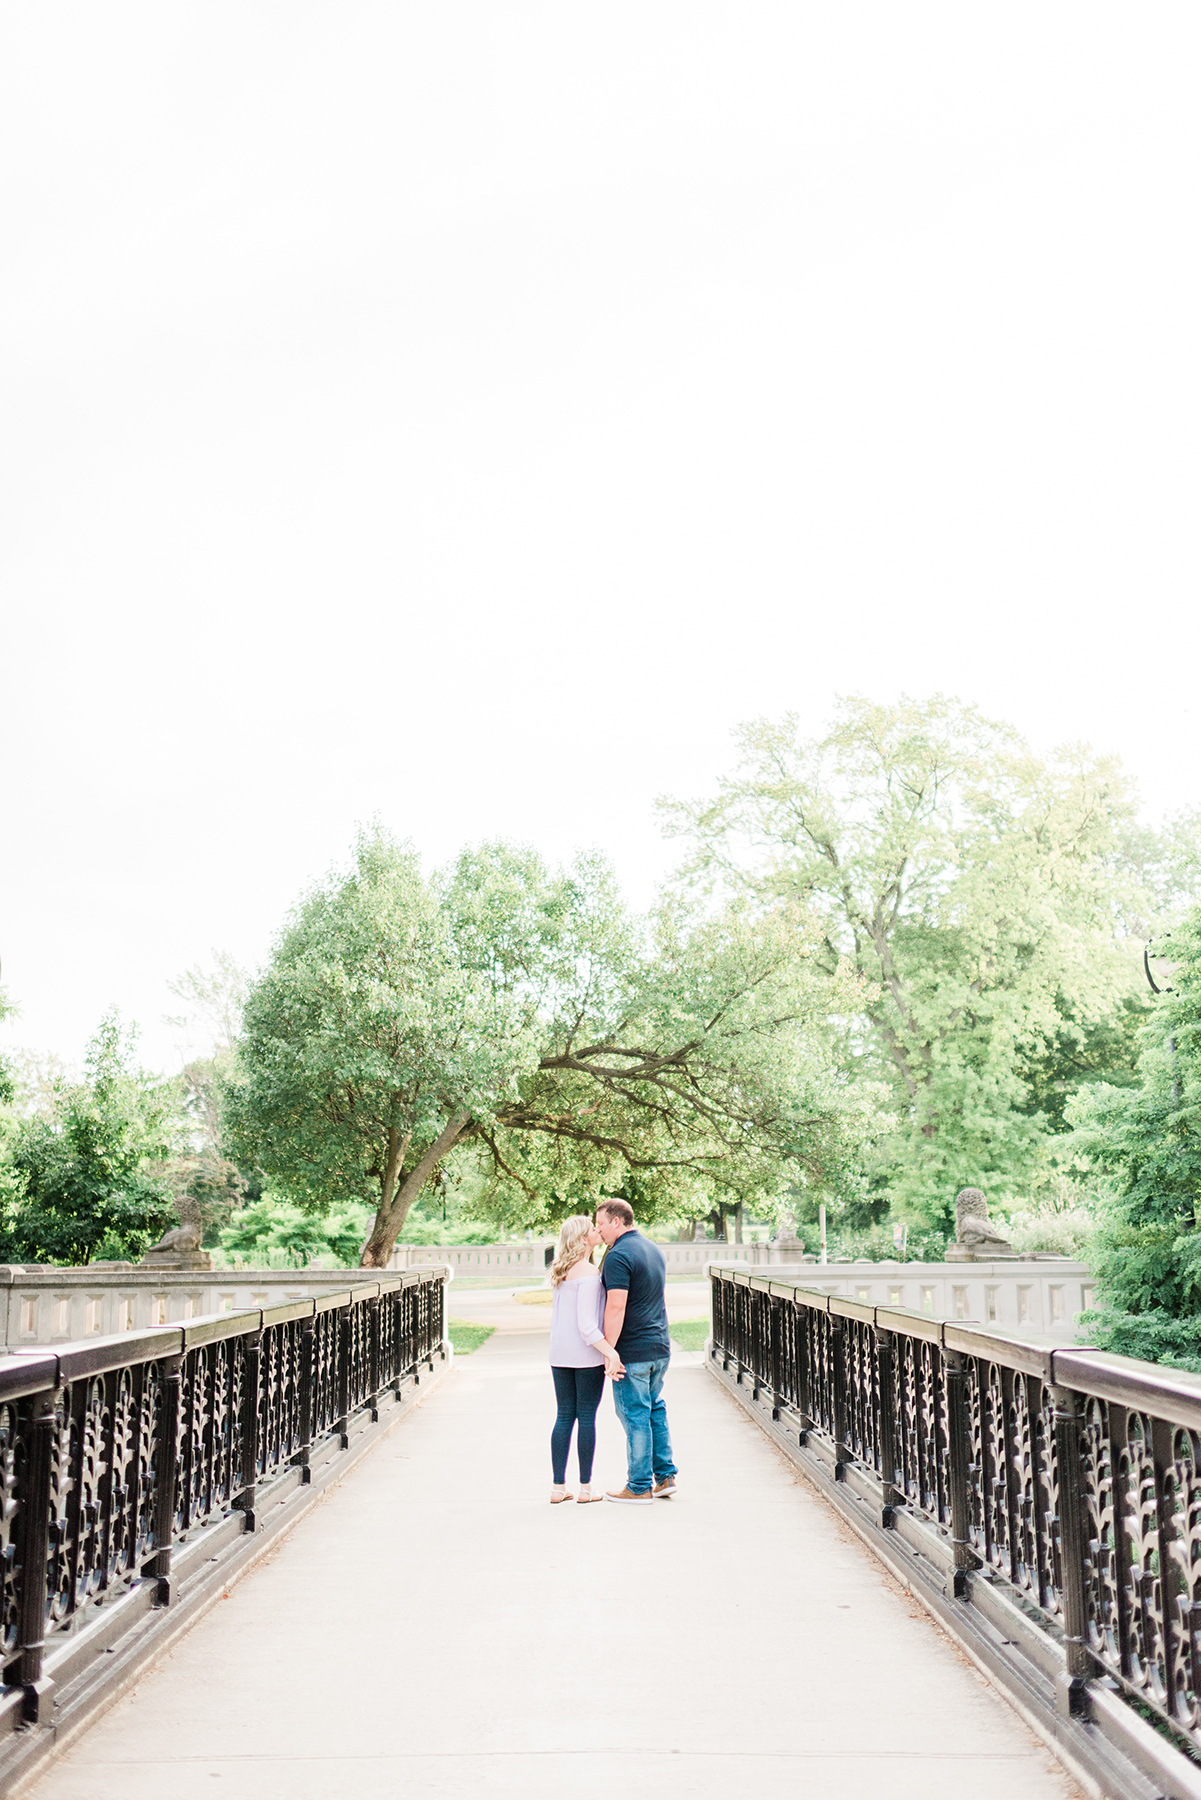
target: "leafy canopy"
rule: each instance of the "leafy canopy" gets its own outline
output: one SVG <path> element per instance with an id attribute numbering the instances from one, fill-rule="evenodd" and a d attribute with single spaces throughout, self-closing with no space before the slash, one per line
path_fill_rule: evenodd
<path id="1" fill-rule="evenodd" d="M 87 1049 L 83 1081 L 56 1083 L 51 1109 L 19 1120 L 10 1139 L 8 1157 L 9 1198 L 3 1217 L 6 1261 L 85 1265 L 98 1256 L 136 1258 L 173 1222 L 172 1181 L 179 1144 L 178 1098 L 173 1084 L 150 1077 L 135 1064 L 133 1032 L 123 1032 L 115 1012 L 107 1014 Z"/>
<path id="2" fill-rule="evenodd" d="M 413 853 L 378 831 L 361 835 L 352 869 L 317 886 L 297 905 L 264 975 L 247 994 L 237 1076 L 228 1091 L 225 1117 L 235 1149 L 296 1200 L 312 1207 L 370 1197 L 377 1219 L 363 1261 L 385 1263 L 412 1203 L 448 1157 L 463 1160 L 486 1179 L 494 1218 L 513 1224 L 544 1223 L 604 1190 L 629 1193 L 644 1219 L 705 1211 L 714 1188 L 774 1198 L 786 1177 L 836 1185 L 874 1124 L 869 1098 L 851 1093 L 832 1071 L 823 1048 L 830 987 L 813 979 L 814 937 L 804 913 L 788 902 L 768 911 L 735 905 L 704 919 L 673 903 L 641 925 L 623 909 L 607 866 L 594 857 L 552 874 L 533 852 L 493 843 L 467 852 L 448 870 L 426 880 Z M 855 983 L 847 976 L 842 999 L 851 1005 Z"/>
<path id="3" fill-rule="evenodd" d="M 218 1235 L 221 1249 L 236 1259 L 254 1265 L 284 1260 L 300 1268 L 318 1261 L 345 1268 L 357 1265 L 362 1245 L 372 1224 L 372 1211 L 358 1202 L 348 1202 L 322 1216 L 271 1195 L 264 1195 L 240 1208 Z"/>
<path id="4" fill-rule="evenodd" d="M 1075 746 L 1041 762 L 1012 730 L 955 701 L 938 697 L 883 707 L 858 698 L 841 701 L 833 726 L 817 739 L 801 739 L 796 718 L 750 724 L 740 732 L 741 766 L 712 799 L 665 803 L 669 830 L 691 843 L 683 879 L 711 890 L 751 894 L 762 904 L 799 901 L 821 921 L 815 965 L 832 983 L 848 961 L 864 982 L 848 1064 L 888 1083 L 899 1125 L 877 1166 L 877 1186 L 923 1217 L 949 1225 L 952 1196 L 966 1183 L 1004 1193 L 1030 1180 L 1067 1089 L 1105 1074 L 1111 1056 L 1130 1074 L 1130 1035 L 1144 1011 L 1129 935 L 1146 936 L 1146 918 L 1196 869 L 1196 832 L 1186 821 L 1169 841 L 1135 829 L 1129 789 L 1115 761 Z"/>
<path id="5" fill-rule="evenodd" d="M 1161 995 L 1142 1031 L 1137 1088 L 1101 1085 L 1081 1093 L 1069 1108 L 1077 1154 L 1113 1182 L 1094 1249 L 1100 1304 L 1092 1322 L 1092 1339 L 1108 1348 L 1201 1370 L 1201 1027 L 1201 908 L 1196 908 L 1160 947 L 1175 961 L 1171 992 Z"/>

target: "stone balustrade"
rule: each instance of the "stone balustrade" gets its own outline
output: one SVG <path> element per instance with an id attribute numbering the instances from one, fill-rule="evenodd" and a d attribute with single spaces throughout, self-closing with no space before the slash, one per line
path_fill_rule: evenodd
<path id="1" fill-rule="evenodd" d="M 347 1290 L 360 1281 L 379 1278 L 376 1271 L 289 1269 L 177 1271 L 77 1267 L 0 1266 L 0 1321 L 3 1343 L 11 1350 L 76 1341 L 185 1322 L 192 1319 L 275 1306 L 310 1295 L 318 1297 Z"/>
<path id="2" fill-rule="evenodd" d="M 304 1295 L 341 1291 L 371 1271 L 294 1269 L 216 1269 L 205 1271 L 166 1271 L 141 1268 L 73 1268 L 0 1266 L 0 1342 L 16 1349 L 179 1323 L 192 1318 L 279 1304 Z M 973 1263 L 785 1263 L 777 1244 L 661 1243 L 670 1275 L 706 1278 L 710 1265 L 765 1270 L 821 1290 L 882 1305 L 902 1305 L 938 1318 L 1072 1335 L 1072 1319 L 1092 1303 L 1093 1278 L 1086 1264 L 1056 1257 Z M 497 1285 L 545 1278 L 551 1239 L 489 1246 L 397 1246 L 389 1271 L 448 1268 L 461 1279 L 494 1281 Z"/>
<path id="3" fill-rule="evenodd" d="M 448 1265 L 460 1278 L 481 1279 L 495 1277 L 499 1283 L 515 1278 L 543 1277 L 553 1257 L 555 1238 L 505 1244 L 448 1246 L 397 1245 L 388 1267 L 391 1271 Z M 661 1243 L 670 1275 L 694 1271 L 701 1280 L 710 1262 L 739 1263 L 773 1260 L 764 1253 L 777 1250 L 775 1245 L 744 1245 L 698 1241 L 682 1243 Z M 777 1253 L 775 1263 L 787 1260 Z"/>
<path id="4" fill-rule="evenodd" d="M 773 1278 L 803 1283 L 806 1288 L 878 1305 L 905 1307 L 937 1319 L 969 1322 L 1011 1330 L 1029 1330 L 1073 1340 L 1075 1316 L 1092 1305 L 1095 1277 L 1084 1262 L 1052 1257 L 973 1262 L 928 1263 L 910 1262 L 807 1264 L 762 1270 Z"/>
<path id="5" fill-rule="evenodd" d="M 457 1277 L 473 1279 L 496 1277 L 498 1284 L 514 1279 L 543 1278 L 552 1259 L 555 1239 L 540 1239 L 527 1242 L 487 1245 L 430 1246 L 397 1244 L 388 1266 L 390 1271 L 419 1269 L 448 1266 Z"/>
<path id="6" fill-rule="evenodd" d="M 901 1305 L 940 1319 L 971 1321 L 1011 1329 L 1028 1328 L 1072 1338 L 1074 1317 L 1092 1304 L 1094 1278 L 1086 1263 L 1066 1258 L 1035 1256 L 997 1259 L 993 1261 L 799 1263 L 796 1245 L 773 1243 L 738 1244 L 699 1241 L 660 1243 L 670 1278 L 693 1274 L 701 1281 L 711 1265 L 746 1269 L 804 1282 L 808 1286 L 881 1305 Z M 544 1276 L 554 1240 L 545 1239 L 532 1242 L 484 1246 L 397 1246 L 390 1268 L 407 1270 L 448 1264 L 460 1278 L 493 1279 L 498 1283 Z"/>

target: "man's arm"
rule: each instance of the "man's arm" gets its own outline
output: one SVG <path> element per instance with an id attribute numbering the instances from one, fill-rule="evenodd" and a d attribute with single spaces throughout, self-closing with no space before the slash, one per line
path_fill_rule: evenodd
<path id="1" fill-rule="evenodd" d="M 603 1327 L 604 1336 L 608 1343 L 615 1346 L 622 1330 L 628 1299 L 628 1289 L 607 1289 Z"/>

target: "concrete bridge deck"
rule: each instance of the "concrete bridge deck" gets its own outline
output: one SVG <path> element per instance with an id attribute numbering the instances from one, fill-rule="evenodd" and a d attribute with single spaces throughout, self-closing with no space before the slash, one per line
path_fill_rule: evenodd
<path id="1" fill-rule="evenodd" d="M 544 1309 L 451 1289 L 451 1310 L 498 1324 L 497 1333 L 376 1449 L 29 1790 L 39 1800 L 187 1800 L 393 1796 L 605 1800 L 633 1791 L 660 1800 L 707 1800 L 739 1791 L 774 1800 L 803 1791 L 848 1800 L 960 1800 L 1078 1800 L 1080 1791 L 1002 1699 L 803 1482 L 692 1356 L 672 1368 L 667 1393 L 681 1474 L 681 1498 L 647 1508 L 548 1506 L 551 1404 Z M 599 1474 L 617 1486 L 624 1470 L 620 1432 L 607 1396 L 601 1412 Z M 676 1315 L 700 1313 L 705 1293 L 668 1292 Z"/>

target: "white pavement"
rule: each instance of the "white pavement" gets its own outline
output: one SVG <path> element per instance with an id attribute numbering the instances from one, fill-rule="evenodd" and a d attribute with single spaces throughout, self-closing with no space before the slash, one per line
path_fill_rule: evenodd
<path id="1" fill-rule="evenodd" d="M 40 1800 L 190 1800 L 224 1794 L 234 1800 L 521 1796 L 523 1800 L 616 1800 L 627 1792 L 663 1800 L 839 1795 L 839 1800 L 1013 1800 L 1079 1800 L 1079 1791 L 1000 1698 L 828 1510 L 700 1366 L 673 1368 L 666 1389 L 683 1492 L 650 1508 L 549 1506 L 548 1441 L 553 1409 L 546 1359 L 547 1311 L 480 1294 L 469 1310 L 500 1328 L 326 1498 L 30 1791 Z M 602 1404 L 600 1472 L 612 1486 L 624 1475 L 619 1431 L 608 1396 Z"/>

